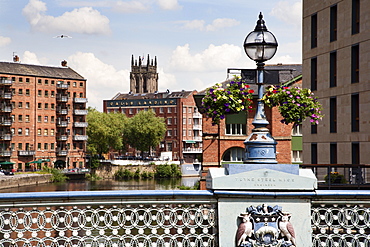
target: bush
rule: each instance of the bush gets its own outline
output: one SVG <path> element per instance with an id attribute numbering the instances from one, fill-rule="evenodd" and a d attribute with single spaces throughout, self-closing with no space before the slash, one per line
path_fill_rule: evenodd
<path id="1" fill-rule="evenodd" d="M 139 168 L 137 168 L 137 169 L 133 175 L 134 178 L 139 179 L 141 176 Z"/>
<path id="2" fill-rule="evenodd" d="M 64 182 L 69 179 L 68 178 L 68 177 L 59 170 L 54 168 L 44 167 L 43 170 L 44 171 L 47 173 L 51 173 L 52 175 L 51 182 Z"/>
<path id="3" fill-rule="evenodd" d="M 155 175 L 151 172 L 143 171 L 141 174 L 141 178 L 144 179 L 153 178 L 154 176 Z"/>
<path id="4" fill-rule="evenodd" d="M 344 176 L 345 175 L 342 175 L 337 172 L 331 172 L 330 175 L 330 184 L 346 184 L 347 182 Z M 325 183 L 328 184 L 329 182 L 329 177 L 327 174 L 324 179 L 325 179 Z"/>
<path id="5" fill-rule="evenodd" d="M 154 173 L 155 178 L 176 178 L 181 177 L 182 174 L 179 166 L 175 164 L 163 164 L 165 165 L 160 165 L 156 166 L 156 168 L 155 175 Z"/>
<path id="6" fill-rule="evenodd" d="M 94 181 L 101 180 L 102 178 L 98 176 L 94 173 L 88 173 L 90 174 L 86 174 L 85 177 L 86 179 L 90 181 Z"/>
<path id="7" fill-rule="evenodd" d="M 177 187 L 181 190 L 199 190 L 200 188 L 200 183 L 198 180 L 198 182 L 194 184 L 195 185 L 191 187 L 182 185 Z"/>
<path id="8" fill-rule="evenodd" d="M 118 179 L 122 179 L 133 178 L 135 174 L 129 170 L 128 169 L 124 169 L 120 168 L 114 175 L 115 178 Z"/>

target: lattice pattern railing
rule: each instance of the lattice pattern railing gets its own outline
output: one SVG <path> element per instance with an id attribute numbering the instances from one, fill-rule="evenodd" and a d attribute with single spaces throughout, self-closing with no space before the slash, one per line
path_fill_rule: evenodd
<path id="1" fill-rule="evenodd" d="M 344 247 L 366 247 L 370 246 L 370 204 L 334 204 L 312 204 L 312 213 L 313 247 L 337 247 L 335 246 Z"/>
<path id="2" fill-rule="evenodd" d="M 216 246 L 217 212 L 216 204 L 194 204 L 190 203 L 174 204 L 142 204 L 120 205 L 105 205 L 103 201 L 101 206 L 56 206 L 46 207 L 42 206 L 28 207 L 0 208 L 0 247 L 34 247 L 54 247 L 58 246 L 67 247 L 75 247 L 79 246 L 94 247 L 169 247 Z"/>

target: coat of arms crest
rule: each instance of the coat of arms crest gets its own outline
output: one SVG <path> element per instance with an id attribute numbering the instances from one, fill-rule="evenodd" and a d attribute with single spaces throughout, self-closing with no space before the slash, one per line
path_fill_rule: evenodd
<path id="1" fill-rule="evenodd" d="M 273 207 L 263 204 L 256 207 L 252 206 L 248 207 L 245 213 L 241 213 L 238 217 L 241 217 L 241 223 L 239 224 L 236 236 L 236 246 L 239 247 L 296 247 L 296 241 L 294 229 L 290 221 L 291 214 L 287 212 L 283 212 L 281 207 L 277 205 Z"/>

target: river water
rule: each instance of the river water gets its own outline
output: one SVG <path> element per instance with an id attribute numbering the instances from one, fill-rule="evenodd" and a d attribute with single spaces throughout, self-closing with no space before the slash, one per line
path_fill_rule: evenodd
<path id="1" fill-rule="evenodd" d="M 107 179 L 95 181 L 81 180 L 71 180 L 66 182 L 60 183 L 50 183 L 17 187 L 5 189 L 0 190 L 1 193 L 35 192 L 65 191 L 91 191 L 118 190 L 176 190 L 181 185 L 191 187 L 200 179 L 197 177 L 184 177 L 180 179 L 138 179 L 122 180 L 122 181 L 111 179 Z"/>

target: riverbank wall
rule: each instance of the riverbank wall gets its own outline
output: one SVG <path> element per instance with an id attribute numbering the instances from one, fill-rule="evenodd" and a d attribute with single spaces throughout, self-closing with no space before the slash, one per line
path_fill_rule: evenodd
<path id="1" fill-rule="evenodd" d="M 154 164 L 139 164 L 121 165 L 117 165 L 109 163 L 105 163 L 95 170 L 95 174 L 99 177 L 105 179 L 109 179 L 114 178 L 114 174 L 121 169 L 126 169 L 130 171 L 130 172 L 134 172 L 139 169 L 141 173 L 145 171 L 146 172 L 150 172 L 154 173 L 156 165 Z"/>
<path id="2" fill-rule="evenodd" d="M 0 176 L 0 189 L 10 188 L 29 185 L 37 185 L 43 183 L 48 183 L 51 181 L 52 175 L 50 174 L 17 174 L 13 176 Z"/>

